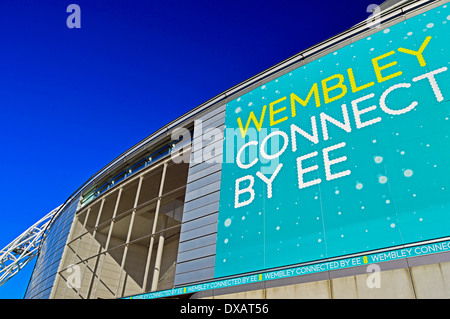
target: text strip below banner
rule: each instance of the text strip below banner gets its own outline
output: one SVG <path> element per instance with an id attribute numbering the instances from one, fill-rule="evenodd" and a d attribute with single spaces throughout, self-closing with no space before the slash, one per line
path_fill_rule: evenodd
<path id="1" fill-rule="evenodd" d="M 399 249 L 364 255 L 341 259 L 334 260 L 296 267 L 250 275 L 221 280 L 183 287 L 128 297 L 127 299 L 151 299 L 175 296 L 189 293 L 193 293 L 215 289 L 230 287 L 272 280 L 294 277 L 322 272 L 380 263 L 395 260 L 432 254 L 437 253 L 450 252 L 450 241 L 444 241 L 423 245 L 407 247 Z"/>

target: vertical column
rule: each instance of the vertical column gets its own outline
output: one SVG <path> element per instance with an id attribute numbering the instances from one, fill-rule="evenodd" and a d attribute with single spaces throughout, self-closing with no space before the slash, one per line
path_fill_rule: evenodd
<path id="1" fill-rule="evenodd" d="M 90 299 L 91 295 L 96 296 L 99 280 L 100 282 L 101 271 L 103 267 L 104 256 L 102 259 L 100 263 L 100 265 L 98 265 L 98 260 L 100 259 L 101 255 L 99 255 L 93 272 L 93 277 L 87 298 Z M 106 252 L 108 250 L 111 237 L 115 221 L 115 219 L 119 204 L 123 190 L 123 188 L 118 189 L 118 193 L 113 213 L 111 222 L 110 229 L 109 229 L 104 251 Z M 91 287 L 93 286 L 93 282 L 95 277 L 99 278 L 98 279 L 95 284 L 95 287 Z M 96 272 L 97 269 L 101 269 L 97 275 Z M 101 251 L 100 249 L 99 254 Z"/>
<path id="2" fill-rule="evenodd" d="M 154 271 L 152 282 L 151 291 L 155 291 L 157 289 L 160 271 L 162 257 L 164 245 L 164 239 L 165 233 L 164 229 L 167 227 L 167 216 L 163 216 L 162 223 L 162 227 L 160 227 L 164 230 L 162 231 L 159 236 L 158 246 L 156 254 L 155 266 Z"/>
<path id="3" fill-rule="evenodd" d="M 165 162 L 163 168 L 158 195 L 158 197 L 156 205 L 155 214 L 153 223 L 152 230 L 149 247 L 148 251 L 146 264 L 144 276 L 142 292 L 145 292 L 147 288 L 147 284 L 149 269 L 151 261 L 152 253 L 154 242 L 154 238 L 156 230 L 159 213 L 161 202 L 161 197 L 163 192 L 165 177 L 167 169 L 167 162 Z"/>
<path id="4" fill-rule="evenodd" d="M 136 212 L 136 208 L 138 204 L 139 196 L 143 179 L 143 175 L 141 175 L 139 179 L 139 181 L 132 210 L 130 223 L 125 244 L 124 251 L 122 258 L 121 265 L 119 272 L 119 276 L 116 289 L 115 296 L 117 299 L 119 292 L 120 283 L 122 276 L 122 275 L 126 260 L 128 251 L 129 243 L 133 227 Z"/>

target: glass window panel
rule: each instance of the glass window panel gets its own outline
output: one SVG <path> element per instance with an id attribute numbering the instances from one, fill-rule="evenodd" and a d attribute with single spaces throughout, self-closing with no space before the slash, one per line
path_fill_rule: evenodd
<path id="1" fill-rule="evenodd" d="M 166 228 L 176 225 L 180 224 L 182 220 L 183 209 L 184 205 L 185 189 L 181 189 L 161 198 L 161 203 L 160 214 L 168 217 L 167 225 Z"/>
<path id="2" fill-rule="evenodd" d="M 122 191 L 117 211 L 116 216 L 118 216 L 123 213 L 130 210 L 134 207 L 134 203 L 138 186 L 139 179 L 137 179 L 124 187 Z"/>
<path id="3" fill-rule="evenodd" d="M 175 163 L 170 161 L 167 167 L 163 190 L 163 194 L 164 194 L 186 185 L 188 173 L 189 163 L 185 163 L 183 162 L 179 163 Z"/>
<path id="4" fill-rule="evenodd" d="M 131 213 L 127 213 L 126 216 L 121 216 L 114 222 L 111 235 L 108 249 L 122 245 L 126 242 L 127 237 L 131 219 Z"/>
<path id="5" fill-rule="evenodd" d="M 132 243 L 128 246 L 128 250 L 126 260 L 124 266 L 124 271 L 122 275 L 123 279 L 121 289 L 121 296 L 127 296 L 141 293 L 143 287 L 143 283 L 148 252 L 149 238 L 138 240 L 136 242 Z"/>
<path id="6" fill-rule="evenodd" d="M 138 205 L 140 205 L 149 201 L 156 198 L 158 195 L 160 184 L 162 173 L 162 166 L 159 167 L 152 170 L 144 176 L 144 178 L 142 182 L 141 189 L 139 196 Z"/>
<path id="7" fill-rule="evenodd" d="M 133 229 L 131 234 L 130 241 L 144 237 L 150 235 L 152 231 L 153 223 L 155 214 L 156 202 L 155 200 L 147 205 L 136 210 L 135 219 L 133 226 Z"/>
<path id="8" fill-rule="evenodd" d="M 100 217 L 99 224 L 101 224 L 106 221 L 111 219 L 112 218 L 115 207 L 118 194 L 118 190 L 117 190 L 112 193 L 107 195 L 102 209 Z"/>
<path id="9" fill-rule="evenodd" d="M 91 255 L 96 253 L 99 251 L 99 247 L 102 247 L 104 250 L 106 247 L 106 243 L 110 228 L 110 222 L 106 222 L 99 226 L 98 226 L 97 230 L 96 230 L 93 242 L 93 245 L 90 245 L 96 247 L 95 251 L 92 251 L 92 248 L 91 251 Z"/>
<path id="10" fill-rule="evenodd" d="M 88 215 L 85 216 L 87 216 L 86 226 L 86 230 L 92 233 L 96 223 L 99 210 L 99 209 L 101 205 L 101 201 L 99 201 L 92 205 Z M 87 208 L 86 210 L 86 214 L 87 214 Z"/>

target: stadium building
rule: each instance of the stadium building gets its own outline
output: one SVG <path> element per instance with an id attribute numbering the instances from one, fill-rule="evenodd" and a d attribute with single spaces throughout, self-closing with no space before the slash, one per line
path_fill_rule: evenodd
<path id="1" fill-rule="evenodd" d="M 2 251 L 2 272 L 12 275 L 21 268 L 21 260 L 37 255 L 37 261 L 25 295 L 26 299 L 206 298 L 450 298 L 450 292 L 450 108 L 450 27 L 450 8 L 445 1 L 390 1 L 376 8 L 371 18 L 274 66 L 213 98 L 160 129 L 112 161 L 77 190 L 38 227 L 39 246 L 30 231 Z M 7 267 L 7 258 L 16 265 Z"/>

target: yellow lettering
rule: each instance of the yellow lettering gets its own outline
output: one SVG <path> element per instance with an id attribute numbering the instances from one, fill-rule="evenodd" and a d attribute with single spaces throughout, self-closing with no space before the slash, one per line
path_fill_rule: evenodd
<path id="1" fill-rule="evenodd" d="M 397 64 L 397 61 L 394 61 L 385 65 L 381 66 L 379 66 L 378 61 L 391 55 L 395 54 L 395 51 L 391 51 L 387 53 L 372 59 L 372 62 L 377 79 L 379 83 L 380 83 L 398 76 L 402 74 L 401 70 L 397 72 L 384 77 L 381 75 L 381 71 L 393 66 Z"/>
<path id="2" fill-rule="evenodd" d="M 323 80 L 322 81 L 322 86 L 324 95 L 324 99 L 326 104 L 339 99 L 343 97 L 347 92 L 347 87 L 343 84 L 344 80 L 344 76 L 340 74 L 336 74 Z M 329 92 L 330 92 L 338 88 L 339 88 L 343 91 L 340 94 L 332 98 L 329 98 Z M 339 82 L 335 85 L 331 87 L 327 87 L 327 82 L 335 78 L 339 78 Z"/>
<path id="3" fill-rule="evenodd" d="M 286 99 L 286 96 L 282 98 L 270 103 L 270 107 L 269 111 L 270 115 L 270 126 L 272 126 L 284 121 L 288 119 L 288 117 L 286 116 L 276 121 L 274 119 L 274 115 L 283 111 L 287 108 L 285 107 L 280 108 L 276 110 L 272 109 L 274 105 L 283 101 Z"/>
<path id="4" fill-rule="evenodd" d="M 424 41 L 420 47 L 418 51 L 414 51 L 409 49 L 402 48 L 398 48 L 398 51 L 416 56 L 418 60 L 421 67 L 426 66 L 426 63 L 423 57 L 423 54 L 422 54 L 424 50 L 428 44 L 432 37 L 431 36 L 427 36 Z"/>
<path id="5" fill-rule="evenodd" d="M 246 133 L 249 127 L 251 120 L 253 121 L 258 131 L 260 131 L 263 123 L 263 120 L 265 115 L 266 105 L 264 105 L 260 119 L 259 123 L 253 111 L 251 111 L 244 130 L 244 127 L 243 129 L 242 121 L 240 117 L 237 120 L 238 124 L 241 132 L 242 138 L 245 138 Z"/>
<path id="6" fill-rule="evenodd" d="M 320 107 L 320 101 L 319 96 L 318 87 L 317 83 L 314 83 L 312 87 L 307 96 L 306 100 L 304 100 L 297 96 L 296 94 L 292 93 L 290 94 L 291 108 L 292 117 L 296 117 L 296 110 L 295 101 L 299 102 L 302 106 L 306 106 L 311 98 L 312 94 L 314 94 L 315 98 L 316 107 Z"/>
<path id="7" fill-rule="evenodd" d="M 351 84 L 352 92 L 354 93 L 374 85 L 374 82 L 370 82 L 364 85 L 357 87 L 356 84 L 355 79 L 352 68 L 349 68 L 347 71 L 349 76 L 350 84 Z"/>

